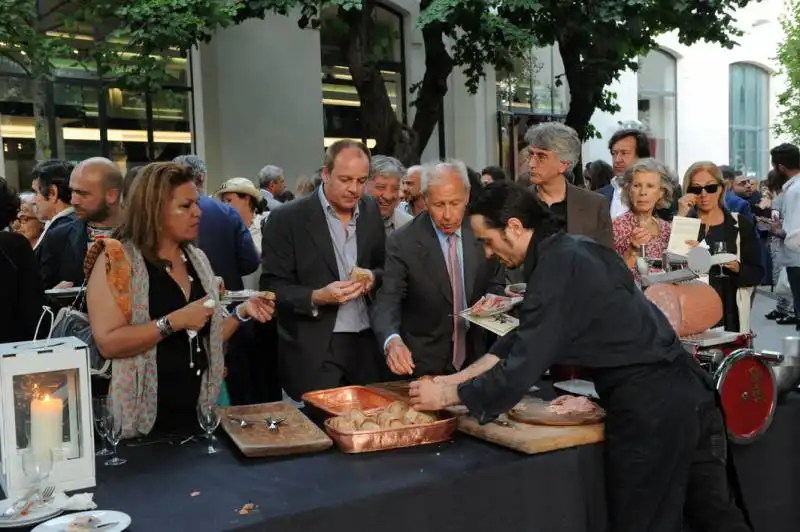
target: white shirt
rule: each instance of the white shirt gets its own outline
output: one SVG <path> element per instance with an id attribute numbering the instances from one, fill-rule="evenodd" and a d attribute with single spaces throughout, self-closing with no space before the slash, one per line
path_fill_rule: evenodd
<path id="1" fill-rule="evenodd" d="M 800 230 L 800 174 L 797 174 L 783 185 L 782 199 L 780 212 L 783 223 L 783 230 L 787 236 L 787 240 L 793 240 L 796 235 L 792 235 Z M 800 267 L 800 251 L 794 251 L 788 248 L 791 247 L 797 249 L 796 246 L 789 244 L 782 247 L 783 251 L 781 259 L 782 266 L 791 267 Z M 790 235 L 794 238 L 789 239 Z"/>
<path id="2" fill-rule="evenodd" d="M 395 230 L 401 227 L 412 220 L 414 217 L 406 211 L 398 206 L 390 217 L 384 219 L 384 223 L 387 237 Z"/>
<path id="3" fill-rule="evenodd" d="M 269 212 L 268 212 L 255 215 L 248 229 L 250 233 L 256 249 L 259 255 L 261 255 L 262 247 L 262 236 L 261 227 L 264 220 L 269 216 Z M 254 290 L 258 290 L 261 273 L 262 269 L 260 264 L 256 271 L 242 278 L 244 287 L 245 289 Z"/>
<path id="4" fill-rule="evenodd" d="M 611 182 L 614 189 L 613 196 L 611 203 L 610 217 L 614 219 L 626 213 L 631 209 L 622 202 L 622 194 L 621 177 L 615 177 Z"/>
<path id="5" fill-rule="evenodd" d="M 267 206 L 270 211 L 274 210 L 282 205 L 282 203 L 275 199 L 274 195 L 269 191 L 265 189 L 261 189 L 261 193 L 263 198 L 267 202 Z"/>

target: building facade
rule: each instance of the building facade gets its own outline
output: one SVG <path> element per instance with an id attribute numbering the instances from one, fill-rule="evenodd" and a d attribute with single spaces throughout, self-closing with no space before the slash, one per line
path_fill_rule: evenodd
<path id="1" fill-rule="evenodd" d="M 270 16 L 221 31 L 210 44 L 194 49 L 188 58 L 177 55 L 169 60 L 173 83 L 153 95 L 100 84 L 92 73 L 68 57 L 60 63 L 55 79 L 47 84 L 45 110 L 51 142 L 51 156 L 75 160 L 95 155 L 109 156 L 124 168 L 195 151 L 208 162 L 210 190 L 235 175 L 251 178 L 267 163 L 283 167 L 289 184 L 318 170 L 324 147 L 341 137 L 363 138 L 359 101 L 344 60 L 335 45 L 337 28 L 335 13 L 326 13 L 320 30 L 299 30 L 296 16 Z M 777 95 L 785 85 L 774 59 L 782 31 L 778 19 L 784 8 L 780 0 L 767 0 L 740 10 L 736 20 L 745 34 L 733 50 L 702 42 L 686 48 L 673 34 L 658 37 L 659 47 L 640 59 L 639 72 L 624 72 L 609 89 L 617 93 L 621 110 L 615 114 L 596 112 L 591 122 L 602 137 L 584 143 L 583 162 L 610 158 L 606 141 L 622 122 L 637 121 L 649 130 L 655 155 L 680 173 L 698 159 L 730 164 L 761 180 L 769 168 L 769 148 L 782 141 L 771 132 L 778 113 Z M 529 126 L 547 120 L 563 120 L 569 108 L 569 92 L 557 46 L 548 46 L 520 59 L 510 73 L 489 71 L 475 96 L 466 92 L 464 75 L 457 71 L 451 76 L 441 119 L 424 152 L 423 160 L 456 157 L 477 169 L 489 164 L 500 164 L 516 175 L 525 168 L 522 137 Z M 422 79 L 425 67 L 423 41 L 415 23 L 419 4 L 410 0 L 386 0 L 375 12 L 380 64 L 390 99 L 398 117 L 410 124 L 414 116 L 410 87 Z M 0 172 L 15 186 L 28 189 L 35 158 L 33 85 L 19 68 L 0 59 Z M 81 53 L 80 36 L 53 36 L 73 40 L 77 56 Z"/>

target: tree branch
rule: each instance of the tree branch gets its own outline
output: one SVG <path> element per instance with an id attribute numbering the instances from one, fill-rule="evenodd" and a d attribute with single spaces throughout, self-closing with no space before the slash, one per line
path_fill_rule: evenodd
<path id="1" fill-rule="evenodd" d="M 43 21 L 54 13 L 72 2 L 72 0 L 61 0 L 44 13 L 37 15 L 39 21 Z"/>
<path id="2" fill-rule="evenodd" d="M 28 76 L 32 76 L 32 71 L 22 62 L 16 58 L 11 54 L 5 51 L 0 51 L 0 56 L 5 58 L 9 60 L 23 69 Z"/>

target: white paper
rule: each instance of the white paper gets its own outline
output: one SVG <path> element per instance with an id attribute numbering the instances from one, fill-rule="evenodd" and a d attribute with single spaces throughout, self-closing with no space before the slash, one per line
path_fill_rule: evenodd
<path id="1" fill-rule="evenodd" d="M 675 216 L 672 221 L 671 233 L 667 250 L 677 255 L 686 256 L 690 248 L 685 242 L 689 240 L 697 240 L 701 223 L 699 219 L 679 216 Z"/>
<path id="2" fill-rule="evenodd" d="M 465 319 L 499 336 L 504 336 L 518 327 L 519 323 L 518 319 L 507 314 L 501 314 L 485 317 L 481 317 L 470 315 L 467 311 L 461 314 Z"/>

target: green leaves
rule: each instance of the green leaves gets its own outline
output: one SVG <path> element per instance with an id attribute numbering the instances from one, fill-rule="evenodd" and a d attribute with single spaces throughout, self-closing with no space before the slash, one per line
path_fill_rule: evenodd
<path id="1" fill-rule="evenodd" d="M 777 59 L 781 66 L 781 73 L 786 76 L 786 89 L 778 95 L 778 101 L 781 111 L 778 115 L 778 121 L 773 128 L 777 134 L 789 136 L 795 143 L 800 142 L 800 0 L 788 0 L 786 5 L 787 11 L 781 18 L 781 25 L 785 36 L 779 45 Z"/>

